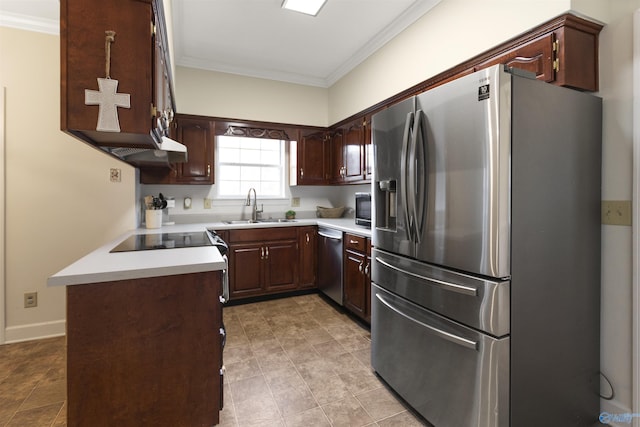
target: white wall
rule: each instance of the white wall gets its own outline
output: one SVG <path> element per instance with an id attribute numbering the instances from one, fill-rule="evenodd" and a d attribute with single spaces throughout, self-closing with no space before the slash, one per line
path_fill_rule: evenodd
<path id="1" fill-rule="evenodd" d="M 94 249 L 134 226 L 135 169 L 60 132 L 60 53 L 59 36 L 0 27 L 0 87 L 6 87 L 5 123 L 6 147 L 6 277 L 5 304 L 1 309 L 6 321 L 6 342 L 65 333 L 65 288 L 47 288 L 46 278 Z M 23 305 L 23 293 L 38 291 L 38 307 L 25 309 Z M 110 167 L 122 169 L 122 183 L 110 183 Z"/>

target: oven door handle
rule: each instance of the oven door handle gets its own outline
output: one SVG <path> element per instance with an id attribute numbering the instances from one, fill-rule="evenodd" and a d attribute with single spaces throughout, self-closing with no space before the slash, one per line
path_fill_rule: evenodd
<path id="1" fill-rule="evenodd" d="M 477 350 L 478 346 L 478 342 L 455 335 L 424 323 L 410 316 L 394 306 L 389 302 L 385 300 L 382 295 L 376 292 L 376 298 L 388 308 L 405 318 L 421 326 L 433 334 L 441 338 L 470 349 Z"/>
<path id="2" fill-rule="evenodd" d="M 473 287 L 461 285 L 439 280 L 434 278 L 424 276 L 402 269 L 391 264 L 378 256 L 376 256 L 375 260 L 386 267 L 394 270 L 403 274 L 411 276 L 420 280 L 423 280 L 436 285 L 446 290 L 468 295 L 477 296 L 477 289 Z"/>
<path id="3" fill-rule="evenodd" d="M 222 270 L 223 278 L 222 276 L 223 284 L 222 295 L 220 300 L 223 304 L 229 301 L 229 296 L 230 292 L 229 285 L 228 258 L 226 254 L 222 256 L 222 257 L 225 263 L 225 269 Z"/>

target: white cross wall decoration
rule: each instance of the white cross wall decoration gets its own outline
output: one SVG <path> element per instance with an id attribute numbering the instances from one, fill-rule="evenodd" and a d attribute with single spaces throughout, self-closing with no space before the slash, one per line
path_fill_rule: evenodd
<path id="1" fill-rule="evenodd" d="M 118 116 L 117 107 L 130 108 L 130 94 L 117 93 L 118 80 L 107 78 L 97 78 L 99 91 L 85 89 L 85 105 L 99 105 L 98 121 L 96 131 L 115 132 L 120 132 L 120 128 Z"/>

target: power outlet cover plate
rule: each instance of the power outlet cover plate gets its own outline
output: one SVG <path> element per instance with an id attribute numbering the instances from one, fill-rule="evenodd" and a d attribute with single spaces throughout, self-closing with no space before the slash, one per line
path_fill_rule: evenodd
<path id="1" fill-rule="evenodd" d="M 601 218 L 601 224 L 631 226 L 631 201 L 624 200 L 622 201 L 602 201 Z"/>

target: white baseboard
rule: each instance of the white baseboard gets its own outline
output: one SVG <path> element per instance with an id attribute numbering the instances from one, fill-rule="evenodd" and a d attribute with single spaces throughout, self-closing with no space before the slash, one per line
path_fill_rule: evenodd
<path id="1" fill-rule="evenodd" d="M 7 327 L 5 330 L 5 344 L 34 340 L 59 336 L 64 336 L 66 332 L 66 320 L 60 320 L 58 321 L 54 321 L 24 325 L 12 327 Z"/>
<path id="2" fill-rule="evenodd" d="M 605 426 L 607 425 L 613 427 L 628 427 L 632 426 L 635 420 L 631 408 L 627 407 L 616 400 L 607 400 L 601 399 L 601 413 L 600 413 L 602 425 Z"/>

